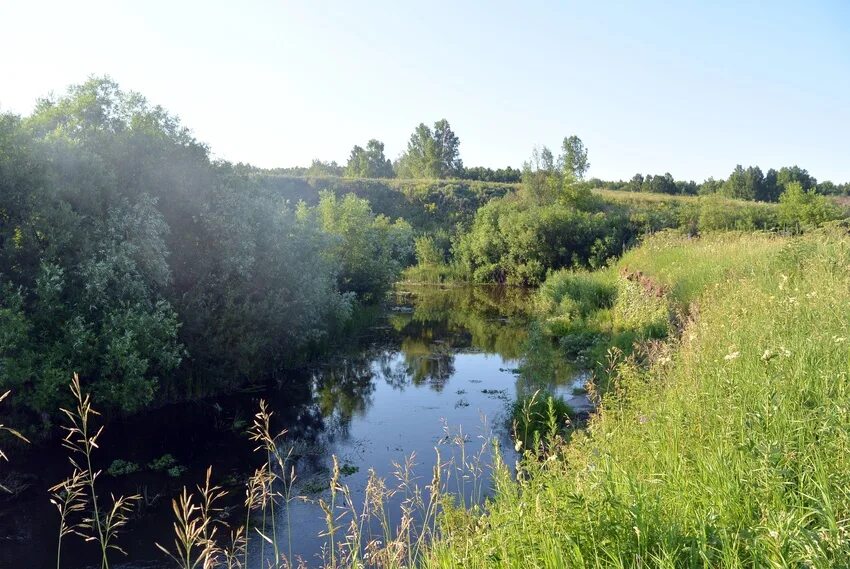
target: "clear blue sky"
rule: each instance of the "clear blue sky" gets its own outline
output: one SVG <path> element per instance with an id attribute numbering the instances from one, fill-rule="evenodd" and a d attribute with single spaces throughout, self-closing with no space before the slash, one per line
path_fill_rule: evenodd
<path id="1" fill-rule="evenodd" d="M 28 114 L 36 98 L 84 80 L 89 74 L 109 74 L 125 88 L 136 90 L 178 115 L 218 157 L 272 167 L 309 163 L 314 157 L 345 162 L 351 147 L 374 137 L 384 141 L 389 157 L 400 155 L 415 124 L 447 118 L 461 139 L 461 155 L 467 165 L 520 166 L 536 143 L 556 147 L 564 136 L 577 133 L 589 147 L 592 177 L 627 178 L 636 173 L 671 173 L 678 178 L 726 177 L 736 163 L 778 167 L 797 163 L 819 178 L 850 182 L 850 1 L 599 1 L 567 2 L 241 1 L 49 2 L 0 0 L 0 109 Z"/>

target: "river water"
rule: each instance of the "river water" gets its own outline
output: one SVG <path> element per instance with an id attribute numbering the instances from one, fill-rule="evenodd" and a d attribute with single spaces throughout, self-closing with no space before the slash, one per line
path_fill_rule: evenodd
<path id="1" fill-rule="evenodd" d="M 128 555 L 113 554 L 111 567 L 157 568 L 173 566 L 154 543 L 173 543 L 171 500 L 183 486 L 201 483 L 207 466 L 213 467 L 213 480 L 229 491 L 227 515 L 234 526 L 244 521 L 244 481 L 266 457 L 257 455 L 245 434 L 262 397 L 274 413 L 273 428 L 288 430 L 280 445 L 292 451 L 290 462 L 296 474 L 287 513 L 279 508 L 275 526 L 280 543 L 309 566 L 318 566 L 327 540 L 319 535 L 327 528 L 318 499 L 327 499 L 332 457 L 336 455 L 355 503 L 362 503 L 370 470 L 393 486 L 395 465 L 412 461 L 419 486 L 429 484 L 438 449 L 444 465 L 454 457 L 455 481 L 450 487 L 468 503 L 486 497 L 492 442 L 497 441 L 509 465 L 515 460 L 508 424 L 509 407 L 519 394 L 540 387 L 540 377 L 532 381 L 518 373 L 528 332 L 526 292 L 516 288 L 414 288 L 398 291 L 391 306 L 358 334 L 354 348 L 340 349 L 328 356 L 323 364 L 292 373 L 282 382 L 235 394 L 169 406 L 106 425 L 95 467 L 105 470 L 99 480 L 105 493 L 141 493 L 142 504 L 118 540 Z M 58 441 L 15 453 L 0 472 L 1 482 L 15 490 L 16 496 L 0 498 L 0 569 L 34 569 L 55 567 L 58 518 L 46 490 L 71 472 Z M 557 374 L 546 378 L 547 387 L 563 394 L 576 411 L 586 411 L 591 405 L 580 389 L 581 375 Z M 74 569 L 95 566 L 97 550 L 73 535 L 63 542 L 63 568 Z M 462 457 L 481 472 L 477 482 L 459 483 Z M 251 567 L 261 567 L 260 538 L 250 540 Z"/>

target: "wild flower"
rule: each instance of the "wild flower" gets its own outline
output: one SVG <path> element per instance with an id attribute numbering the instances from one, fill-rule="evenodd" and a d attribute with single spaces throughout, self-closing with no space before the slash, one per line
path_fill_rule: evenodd
<path id="1" fill-rule="evenodd" d="M 736 351 L 730 353 L 725 356 L 724 355 L 724 360 L 728 362 L 736 359 L 740 357 L 740 351 Z"/>

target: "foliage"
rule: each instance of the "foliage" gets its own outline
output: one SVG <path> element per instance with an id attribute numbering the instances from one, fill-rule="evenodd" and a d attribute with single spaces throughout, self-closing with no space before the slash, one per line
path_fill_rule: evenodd
<path id="1" fill-rule="evenodd" d="M 355 145 L 351 152 L 346 168 L 345 173 L 346 177 L 357 178 L 390 178 L 394 177 L 394 173 L 391 161 L 384 156 L 384 144 L 376 139 L 368 140 L 365 150 L 362 147 Z"/>
<path id="2" fill-rule="evenodd" d="M 544 440 L 553 438 L 566 430 L 574 413 L 573 409 L 568 405 L 562 397 L 541 391 L 537 391 L 529 396 L 518 398 L 511 407 L 511 413 L 512 431 L 516 440 L 524 449 L 537 449 Z"/>
<path id="3" fill-rule="evenodd" d="M 506 168 L 493 169 L 479 166 L 480 167 L 464 167 L 462 171 L 457 177 L 467 180 L 474 180 L 488 182 L 517 183 L 521 181 L 522 170 L 515 169 L 510 166 Z"/>
<path id="4" fill-rule="evenodd" d="M 409 263 L 413 254 L 413 236 L 411 226 L 404 220 L 391 221 L 386 216 L 373 214 L 369 202 L 350 193 L 341 199 L 331 192 L 323 192 L 318 205 L 312 214 L 302 207 L 301 224 L 312 224 L 314 218 L 324 232 L 334 238 L 328 245 L 323 254 L 338 264 L 338 280 L 340 290 L 354 293 L 367 299 L 379 299 L 398 277 L 402 268 Z"/>
<path id="5" fill-rule="evenodd" d="M 540 206 L 517 200 L 495 200 L 479 209 L 469 232 L 460 237 L 455 249 L 456 261 L 474 282 L 498 282 L 512 284 L 536 285 L 542 282 L 547 270 L 567 267 L 600 266 L 611 256 L 620 250 L 630 236 L 623 229 L 622 219 L 619 215 L 602 212 L 590 212 L 557 204 Z"/>
<path id="6" fill-rule="evenodd" d="M 122 459 L 114 459 L 111 463 L 107 471 L 111 476 L 115 477 L 128 475 L 139 471 L 139 465 L 131 461 L 127 461 Z"/>
<path id="7" fill-rule="evenodd" d="M 16 389 L 16 404 L 49 422 L 59 404 L 67 400 L 64 378 L 75 369 L 89 385 L 95 401 L 106 411 L 134 411 L 167 394 L 178 397 L 210 392 L 275 372 L 347 317 L 350 302 L 337 291 L 337 262 L 320 254 L 330 237 L 318 228 L 299 223 L 285 199 L 260 187 L 237 167 L 211 162 L 206 148 L 162 108 L 149 105 L 141 95 L 125 92 L 109 79 L 94 78 L 59 97 L 40 101 L 32 115 L 24 119 L 3 114 L 0 124 L 0 384 Z"/>
<path id="8" fill-rule="evenodd" d="M 785 190 L 779 197 L 779 219 L 783 225 L 797 231 L 804 227 L 816 227 L 827 221 L 838 219 L 840 215 L 838 208 L 824 196 L 816 194 L 814 189 L 805 189 L 800 182 L 790 182 L 785 186 Z"/>
<path id="9" fill-rule="evenodd" d="M 583 318 L 595 311 L 610 308 L 616 298 L 617 289 L 609 271 L 601 271 L 591 272 L 587 271 L 559 270 L 548 275 L 545 281 L 538 290 L 535 296 L 535 308 L 539 313 L 550 314 L 557 310 L 559 315 L 564 315 L 574 318 Z"/>
<path id="10" fill-rule="evenodd" d="M 518 187 L 513 184 L 459 180 L 425 180 L 393 179 L 371 180 L 330 177 L 300 177 L 280 176 L 264 172 L 250 174 L 258 186 L 292 203 L 303 201 L 309 206 L 318 203 L 320 193 L 325 190 L 331 191 L 340 198 L 351 193 L 368 200 L 374 212 L 393 219 L 404 218 L 419 232 L 429 233 L 437 230 L 453 231 L 457 225 L 463 226 L 469 223 L 479 207 L 493 198 L 503 196 L 515 191 Z"/>
<path id="11" fill-rule="evenodd" d="M 569 172 L 574 177 L 579 180 L 583 179 L 590 165 L 588 158 L 588 152 L 586 147 L 580 138 L 574 134 L 564 139 L 562 145 L 563 167 L 565 172 Z"/>
<path id="12" fill-rule="evenodd" d="M 445 118 L 434 123 L 433 130 L 423 123 L 416 128 L 409 141 L 406 153 L 400 157 L 396 166 L 397 176 L 405 178 L 418 178 L 437 179 L 459 177 L 463 170 L 463 165 L 459 155 L 459 147 L 460 141 Z"/>

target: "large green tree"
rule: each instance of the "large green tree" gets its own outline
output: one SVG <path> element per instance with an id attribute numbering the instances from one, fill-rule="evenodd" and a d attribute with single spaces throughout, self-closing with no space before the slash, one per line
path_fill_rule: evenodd
<path id="1" fill-rule="evenodd" d="M 423 123 L 417 126 L 409 140 L 406 153 L 400 158 L 396 167 L 399 177 L 412 178 L 428 178 L 437 179 L 459 177 L 463 174 L 463 164 L 459 154 L 460 139 L 454 132 L 445 118 L 434 123 L 433 130 Z"/>
<path id="2" fill-rule="evenodd" d="M 359 178 L 390 178 L 395 176 L 391 161 L 387 159 L 384 153 L 384 144 L 376 139 L 370 139 L 365 148 L 355 145 L 351 152 L 346 168 L 345 173 L 346 177 Z"/>
<path id="3" fill-rule="evenodd" d="M 586 173 L 589 168 L 590 164 L 588 160 L 588 152 L 586 147 L 580 138 L 576 134 L 568 137 L 564 138 L 562 145 L 562 156 L 564 171 L 579 180 L 583 180 Z"/>

